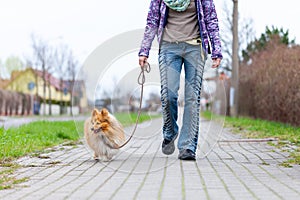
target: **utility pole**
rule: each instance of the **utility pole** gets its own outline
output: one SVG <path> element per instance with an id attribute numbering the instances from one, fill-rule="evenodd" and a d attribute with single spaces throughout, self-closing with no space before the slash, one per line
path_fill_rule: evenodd
<path id="1" fill-rule="evenodd" d="M 233 29 L 232 33 L 233 33 L 232 53 L 232 76 L 230 93 L 231 99 L 230 97 L 231 112 L 231 116 L 233 116 L 237 117 L 238 115 L 238 95 L 239 75 L 239 67 L 238 48 L 239 39 L 238 36 L 238 0 L 233 0 Z"/>

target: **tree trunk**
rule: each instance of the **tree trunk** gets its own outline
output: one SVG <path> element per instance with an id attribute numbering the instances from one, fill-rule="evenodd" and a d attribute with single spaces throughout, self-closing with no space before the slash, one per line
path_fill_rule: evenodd
<path id="1" fill-rule="evenodd" d="M 74 85 L 74 80 L 72 80 L 72 82 L 70 84 L 70 113 L 71 117 L 73 114 L 72 110 L 72 106 L 73 92 L 73 85 L 74 87 L 73 83 Z"/>
<path id="2" fill-rule="evenodd" d="M 38 76 L 36 72 L 35 73 L 35 90 L 36 88 L 35 94 L 37 100 L 38 98 Z"/>
<path id="3" fill-rule="evenodd" d="M 231 111 L 231 115 L 234 116 L 238 116 L 238 94 L 239 74 L 239 67 L 238 48 L 239 39 L 238 36 L 238 0 L 233 0 L 233 35 L 232 54 L 232 87 L 234 90 L 234 95 L 233 100 L 234 98 L 233 105 Z"/>
<path id="4" fill-rule="evenodd" d="M 71 91 L 70 94 L 71 94 L 70 97 L 71 97 L 70 102 L 70 115 L 73 116 L 72 107 L 72 100 L 73 96 Z"/>
<path id="5" fill-rule="evenodd" d="M 52 115 L 52 103 L 51 90 L 51 86 L 50 81 L 48 81 L 48 85 L 49 97 L 48 102 L 49 100 L 49 115 Z"/>
<path id="6" fill-rule="evenodd" d="M 44 103 L 43 110 L 43 115 L 47 114 L 46 113 L 46 74 L 45 65 L 44 63 L 42 67 L 43 73 L 42 71 L 43 75 L 42 74 L 43 78 L 43 105 Z"/>
<path id="7" fill-rule="evenodd" d="M 63 113 L 63 105 L 64 107 L 63 102 L 63 92 L 64 94 L 63 81 L 61 77 L 60 79 L 60 88 L 61 92 L 60 97 L 60 115 L 64 114 Z"/>
<path id="8" fill-rule="evenodd" d="M 38 103 L 40 104 L 39 100 L 40 100 L 38 92 L 39 88 L 37 87 L 39 86 L 38 79 L 38 75 L 36 71 L 35 72 L 35 90 L 36 88 L 35 95 L 35 100 L 33 97 L 33 104 L 32 113 L 34 114 L 38 114 L 34 112 L 36 111 L 35 110 Z M 37 113 L 40 114 L 40 111 Z"/>

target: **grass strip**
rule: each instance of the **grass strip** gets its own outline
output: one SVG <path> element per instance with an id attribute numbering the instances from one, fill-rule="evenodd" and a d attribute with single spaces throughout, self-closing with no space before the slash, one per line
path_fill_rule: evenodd
<path id="1" fill-rule="evenodd" d="M 234 133 L 240 134 L 244 137 L 249 138 L 274 138 L 278 139 L 278 143 L 275 145 L 279 148 L 283 148 L 289 146 L 293 146 L 293 150 L 290 154 L 290 159 L 283 163 L 294 164 L 300 164 L 300 127 L 295 127 L 287 124 L 259 119 L 255 119 L 248 117 L 231 117 L 225 116 L 225 127 L 231 128 Z M 206 111 L 201 113 L 202 117 L 209 119 L 217 119 L 222 116 L 215 115 L 208 111 Z M 272 142 L 268 144 L 274 145 Z"/>
<path id="2" fill-rule="evenodd" d="M 138 114 L 136 113 L 114 113 L 115 117 L 119 120 L 121 124 L 125 127 L 136 123 L 137 118 Z M 162 116 L 157 114 L 155 115 L 149 115 L 146 113 L 141 113 L 139 120 L 139 123 L 143 123 L 142 122 L 151 120 L 157 118 L 161 117 Z"/>
<path id="3" fill-rule="evenodd" d="M 76 129 L 76 127 L 73 121 L 50 121 L 37 121 L 14 128 L 10 128 L 6 130 L 4 128 L 0 128 L 0 162 L 5 162 L 5 161 L 14 159 L 36 151 L 40 151 L 46 148 L 54 146 L 67 141 L 75 141 L 79 139 L 79 135 Z M 83 127 L 83 121 L 79 122 Z"/>

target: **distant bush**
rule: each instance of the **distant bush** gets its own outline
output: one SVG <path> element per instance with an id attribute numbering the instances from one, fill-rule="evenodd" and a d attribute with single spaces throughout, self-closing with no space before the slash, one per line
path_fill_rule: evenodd
<path id="1" fill-rule="evenodd" d="M 300 126 L 300 45 L 289 45 L 282 43 L 282 40 L 279 35 L 273 35 L 263 48 L 258 51 L 251 54 L 251 57 L 240 64 L 239 101 L 239 111 L 241 115 L 245 115 L 263 119 L 288 123 L 293 125 Z"/>

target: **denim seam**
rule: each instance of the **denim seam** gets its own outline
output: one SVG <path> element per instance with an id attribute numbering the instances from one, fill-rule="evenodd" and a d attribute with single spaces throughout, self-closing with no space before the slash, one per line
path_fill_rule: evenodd
<path id="1" fill-rule="evenodd" d="M 160 57 L 162 57 L 159 64 L 160 65 L 161 83 L 161 93 L 163 118 L 164 119 L 163 132 L 164 137 L 166 134 L 164 133 L 168 132 L 170 133 L 174 130 L 174 126 L 172 122 L 171 121 L 170 110 L 170 106 L 168 100 L 168 95 L 169 97 L 168 90 L 168 70 L 167 65 L 166 54 L 165 53 L 161 53 Z M 168 124 L 168 126 L 165 125 Z M 167 139 L 169 138 L 164 138 Z"/>
<path id="2" fill-rule="evenodd" d="M 192 148 L 194 148 L 190 150 L 194 151 L 198 148 L 194 145 L 196 145 L 197 141 L 196 141 L 199 135 L 199 118 L 200 110 L 199 105 L 200 107 L 200 101 L 202 81 L 201 74 L 203 74 L 202 65 L 202 59 L 199 64 L 196 61 L 195 72 L 192 83 L 192 88 L 194 88 L 193 93 L 193 94 L 195 98 L 195 103 L 193 104 L 191 114 L 192 112 L 192 119 L 191 124 L 189 127 L 189 134 L 192 134 L 190 138 L 192 138 L 193 141 L 189 144 L 192 144 Z M 201 69 L 198 69 L 198 67 L 200 68 L 201 66 Z"/>

